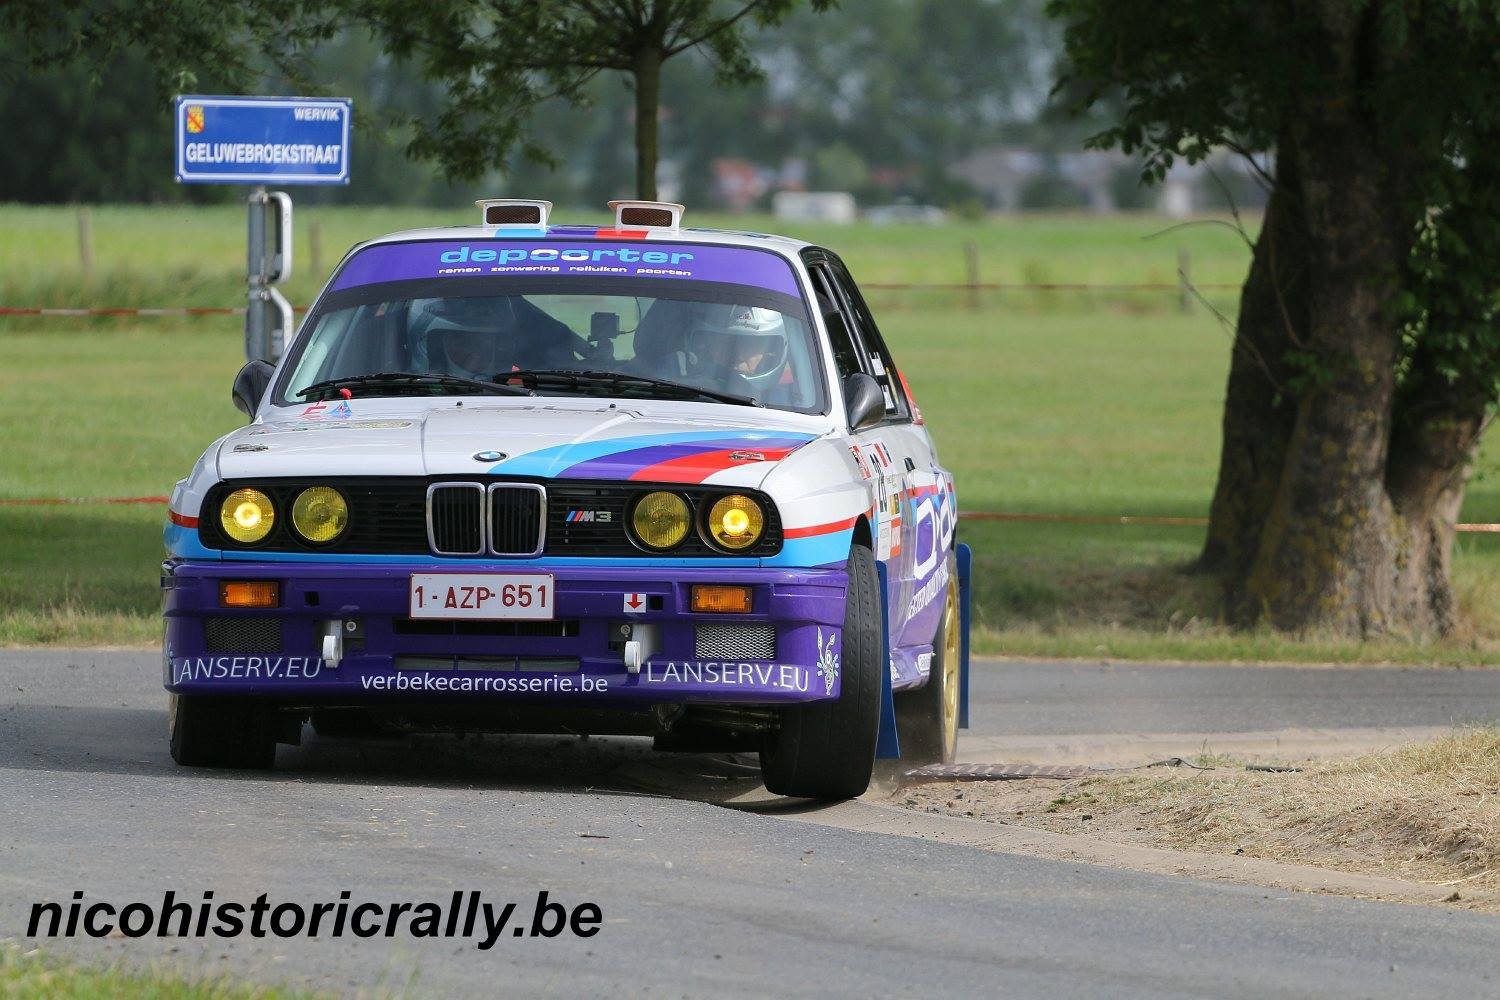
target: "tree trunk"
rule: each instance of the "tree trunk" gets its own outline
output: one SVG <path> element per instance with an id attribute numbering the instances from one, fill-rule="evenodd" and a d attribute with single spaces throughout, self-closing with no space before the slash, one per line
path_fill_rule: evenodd
<path id="1" fill-rule="evenodd" d="M 1260 617 L 1285 630 L 1321 628 L 1352 636 L 1384 631 L 1393 624 L 1396 513 L 1384 488 L 1401 326 L 1392 303 L 1411 243 L 1400 235 L 1404 203 L 1371 124 L 1359 112 L 1353 73 L 1349 94 L 1313 102 L 1307 120 L 1282 156 L 1294 156 L 1302 183 L 1302 216 L 1309 238 L 1308 361 L 1280 480 L 1244 583 L 1240 616 Z"/>
<path id="2" fill-rule="evenodd" d="M 1486 423 L 1491 386 L 1480 376 L 1454 373 L 1491 370 L 1480 364 L 1455 364 L 1453 352 L 1481 350 L 1491 323 L 1489 301 L 1465 288 L 1425 288 L 1426 309 L 1414 351 L 1403 354 L 1404 317 L 1397 297 L 1413 276 L 1411 253 L 1419 219 L 1460 227 L 1458 245 L 1472 248 L 1493 237 L 1495 208 L 1483 201 L 1433 216 L 1413 191 L 1446 154 L 1438 137 L 1428 147 L 1385 134 L 1385 122 L 1363 103 L 1404 50 L 1382 47 L 1377 5 L 1309 4 L 1318 21 L 1310 57 L 1328 68 L 1328 87 L 1303 94 L 1279 137 L 1276 181 L 1243 295 L 1226 397 L 1220 472 L 1200 567 L 1223 575 L 1230 618 L 1236 623 L 1361 637 L 1393 630 L 1421 636 L 1451 632 L 1457 616 L 1450 578 L 1453 531 L 1474 454 Z M 1469 278 L 1460 263 L 1425 280 L 1461 282 Z M 1467 156 L 1470 173 L 1483 165 Z"/>
<path id="3" fill-rule="evenodd" d="M 636 196 L 644 200 L 657 200 L 656 172 L 658 155 L 659 100 L 662 57 L 659 49 L 652 47 L 638 52 L 633 70 L 635 98 Z"/>
<path id="4" fill-rule="evenodd" d="M 1464 381 L 1452 382 L 1441 373 L 1442 362 L 1423 350 L 1417 352 L 1397 403 L 1386 486 L 1405 535 L 1397 566 L 1397 613 L 1412 629 L 1440 634 L 1451 632 L 1456 624 L 1456 605 L 1451 586 L 1451 556 L 1454 528 L 1478 444 L 1488 421 L 1488 395 L 1481 386 Z"/>
<path id="5" fill-rule="evenodd" d="M 1307 244 L 1301 225 L 1301 191 L 1292 157 L 1282 157 L 1277 162 L 1275 181 L 1256 242 L 1251 268 L 1242 292 L 1226 390 L 1220 470 L 1210 512 L 1210 522 L 1198 569 L 1223 575 L 1234 586 L 1243 579 L 1257 549 L 1261 528 L 1278 487 L 1297 406 L 1291 387 L 1294 373 L 1285 359 L 1307 333 Z M 1239 598 L 1231 589 L 1230 604 Z"/>

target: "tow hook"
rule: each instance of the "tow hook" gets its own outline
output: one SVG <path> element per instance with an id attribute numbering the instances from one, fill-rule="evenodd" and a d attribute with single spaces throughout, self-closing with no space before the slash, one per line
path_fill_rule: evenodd
<path id="1" fill-rule="evenodd" d="M 624 644 L 623 654 L 624 664 L 629 675 L 638 675 L 642 666 L 659 648 L 659 624 L 635 623 L 621 627 L 623 632 L 629 630 L 628 637 Z"/>
<path id="2" fill-rule="evenodd" d="M 331 669 L 338 667 L 344 655 L 344 623 L 339 620 L 321 622 L 321 655 L 327 667 Z"/>

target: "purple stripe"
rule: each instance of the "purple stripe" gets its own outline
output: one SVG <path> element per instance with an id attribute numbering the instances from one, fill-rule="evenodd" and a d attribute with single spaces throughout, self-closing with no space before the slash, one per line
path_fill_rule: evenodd
<path id="1" fill-rule="evenodd" d="M 627 450 L 578 463 L 563 470 L 558 476 L 566 478 L 610 478 L 625 477 L 641 469 L 667 461 L 710 452 L 735 449 L 750 451 L 766 449 L 794 449 L 806 443 L 806 438 L 729 438 L 718 440 L 651 446 Z"/>

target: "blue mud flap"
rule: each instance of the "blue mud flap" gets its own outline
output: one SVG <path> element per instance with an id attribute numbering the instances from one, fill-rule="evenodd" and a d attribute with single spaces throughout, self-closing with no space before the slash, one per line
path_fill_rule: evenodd
<path id="1" fill-rule="evenodd" d="M 969 729 L 971 593 L 972 551 L 967 544 L 959 544 L 956 548 L 959 581 L 960 643 L 960 672 L 959 713 L 958 724 L 961 729 Z"/>
<path id="2" fill-rule="evenodd" d="M 891 661 L 887 579 L 887 568 L 885 564 L 877 560 L 880 601 L 881 671 L 881 693 L 880 716 L 876 750 L 876 759 L 899 759 L 901 754 L 895 714 L 890 665 Z"/>

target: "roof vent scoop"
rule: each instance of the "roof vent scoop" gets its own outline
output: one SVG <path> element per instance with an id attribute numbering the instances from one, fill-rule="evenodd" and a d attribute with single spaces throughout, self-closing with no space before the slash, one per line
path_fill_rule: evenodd
<path id="1" fill-rule="evenodd" d="M 685 208 L 680 204 L 654 201 L 624 200 L 612 200 L 608 204 L 615 214 L 616 229 L 657 229 L 678 230 Z"/>
<path id="2" fill-rule="evenodd" d="M 514 199 L 481 199 L 475 202 L 481 209 L 483 225 L 496 227 L 503 230 L 514 229 L 534 230 L 546 228 L 552 205 L 551 201 Z"/>

